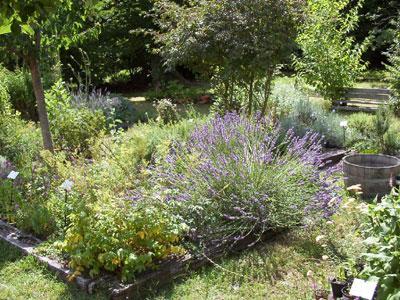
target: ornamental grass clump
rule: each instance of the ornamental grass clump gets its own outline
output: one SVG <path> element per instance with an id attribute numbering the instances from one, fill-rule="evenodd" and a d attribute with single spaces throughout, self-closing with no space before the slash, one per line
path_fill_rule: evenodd
<path id="1" fill-rule="evenodd" d="M 311 132 L 300 138 L 295 136 L 292 131 L 283 132 L 280 128 L 268 119 L 247 118 L 234 113 L 229 113 L 224 116 L 217 116 L 206 124 L 196 128 L 186 144 L 178 144 L 173 146 L 163 165 L 156 168 L 158 185 L 162 187 L 160 193 L 177 208 L 191 228 L 195 238 L 209 241 L 214 239 L 223 240 L 233 239 L 237 240 L 250 235 L 260 236 L 267 231 L 278 231 L 301 224 L 307 215 L 329 217 L 335 210 L 339 202 L 337 180 L 333 168 L 322 171 L 318 168 L 322 163 L 321 148 L 318 135 Z"/>

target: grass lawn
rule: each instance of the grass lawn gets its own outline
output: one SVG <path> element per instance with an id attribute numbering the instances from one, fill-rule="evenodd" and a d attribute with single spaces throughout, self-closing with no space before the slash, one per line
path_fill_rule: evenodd
<path id="1" fill-rule="evenodd" d="M 13 299 L 13 300 L 22 299 L 38 299 L 42 300 L 55 299 L 79 299 L 105 299 L 107 298 L 100 294 L 93 296 L 88 296 L 73 286 L 66 284 L 59 280 L 43 266 L 37 263 L 35 259 L 30 256 L 26 257 L 21 254 L 14 248 L 9 246 L 0 240 L 0 300 Z"/>
<path id="2" fill-rule="evenodd" d="M 307 238 L 301 234 L 292 234 L 283 235 L 277 240 L 260 246 L 256 249 L 225 259 L 217 265 L 211 266 L 196 273 L 181 282 L 177 282 L 160 292 L 152 294 L 148 299 L 268 299 L 314 299 L 311 285 L 312 281 L 306 275 L 311 270 L 314 274 L 316 281 L 326 284 L 328 274 L 335 275 L 335 263 L 321 260 L 322 250 L 311 237 Z"/>

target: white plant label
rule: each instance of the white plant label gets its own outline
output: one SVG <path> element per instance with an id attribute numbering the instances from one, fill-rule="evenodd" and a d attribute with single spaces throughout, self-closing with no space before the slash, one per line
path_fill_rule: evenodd
<path id="1" fill-rule="evenodd" d="M 73 181 L 66 179 L 68 180 L 66 180 L 62 183 L 61 188 L 66 191 L 69 192 L 71 191 L 74 184 Z"/>
<path id="2" fill-rule="evenodd" d="M 16 178 L 19 174 L 19 172 L 13 171 L 12 171 L 8 174 L 7 178 L 13 180 L 17 179 Z"/>
<path id="3" fill-rule="evenodd" d="M 345 128 L 349 127 L 348 126 L 348 122 L 345 120 L 344 120 L 340 122 L 340 127 Z"/>
<path id="4" fill-rule="evenodd" d="M 367 281 L 360 279 L 355 278 L 351 287 L 350 291 L 350 295 L 360 297 L 364 299 L 371 300 L 373 299 L 375 291 L 377 287 L 378 282 L 374 281 Z"/>

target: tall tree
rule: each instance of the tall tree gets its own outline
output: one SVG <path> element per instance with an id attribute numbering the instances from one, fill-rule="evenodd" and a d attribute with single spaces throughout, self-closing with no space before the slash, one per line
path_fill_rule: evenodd
<path id="1" fill-rule="evenodd" d="M 44 148 L 53 152 L 53 145 L 45 101 L 40 65 L 40 51 L 43 44 L 50 47 L 59 46 L 62 44 L 69 44 L 72 40 L 73 35 L 81 27 L 79 22 L 85 18 L 83 12 L 87 2 L 83 0 L 26 0 L 22 1 L 18 0 L 10 0 L 8 1 L 0 1 L 0 46 L 24 59 L 31 72 L 33 88 L 36 100 L 40 124 L 43 140 Z"/>
<path id="2" fill-rule="evenodd" d="M 358 11 L 362 4 L 362 0 L 356 1 L 357 5 L 346 12 L 351 0 L 307 0 L 307 6 L 305 22 L 302 23 L 297 41 L 303 54 L 295 60 L 295 66 L 300 76 L 307 83 L 315 87 L 316 91 L 320 93 L 324 98 L 331 100 L 338 100 L 344 93 L 346 88 L 351 87 L 366 67 L 361 58 L 363 53 L 368 45 L 368 39 L 359 45 L 350 34 L 357 28 L 359 18 Z"/>
<path id="3" fill-rule="evenodd" d="M 167 0 L 158 0 L 156 4 L 156 10 L 160 16 L 158 20 L 161 31 L 155 38 L 161 45 L 160 50 L 166 65 L 172 67 L 178 64 L 188 65 L 200 73 L 211 72 L 218 83 L 223 107 L 227 110 L 237 109 L 234 94 L 237 86 L 243 87 L 247 93 L 245 99 L 246 103 L 240 103 L 241 108 L 245 107 L 250 115 L 258 107 L 263 115 L 266 110 L 273 74 L 278 65 L 287 62 L 295 46 L 296 25 L 301 19 L 301 11 L 305 1 L 299 0 L 238 0 L 234 1 L 226 0 L 204 0 L 192 1 L 185 5 L 179 5 L 173 1 Z M 262 86 L 264 96 L 261 105 L 256 105 L 254 96 L 257 85 Z"/>

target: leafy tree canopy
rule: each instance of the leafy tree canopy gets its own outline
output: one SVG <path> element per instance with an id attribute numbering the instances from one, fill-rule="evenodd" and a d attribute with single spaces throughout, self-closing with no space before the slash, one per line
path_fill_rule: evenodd
<path id="1" fill-rule="evenodd" d="M 173 67 L 179 64 L 189 65 L 194 69 L 203 72 L 219 73 L 219 77 L 229 91 L 228 85 L 233 81 L 237 84 L 245 86 L 249 89 L 249 99 L 248 111 L 252 110 L 252 97 L 254 84 L 257 80 L 268 77 L 266 90 L 269 89 L 271 72 L 278 65 L 287 61 L 295 46 L 296 25 L 300 20 L 302 15 L 303 1 L 287 0 L 244 0 L 232 1 L 226 0 L 218 1 L 197 0 L 181 6 L 171 1 L 156 1 L 156 8 L 160 16 L 158 24 L 161 29 L 161 33 L 155 37 L 160 46 L 160 51 L 167 66 Z"/>

